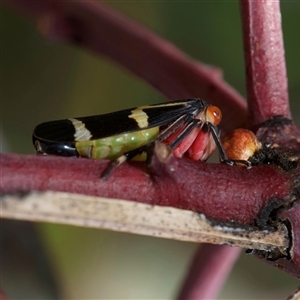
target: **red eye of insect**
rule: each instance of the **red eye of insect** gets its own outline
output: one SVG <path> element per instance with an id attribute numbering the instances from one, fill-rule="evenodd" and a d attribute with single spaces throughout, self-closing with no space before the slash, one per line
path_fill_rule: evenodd
<path id="1" fill-rule="evenodd" d="M 214 125 L 216 126 L 217 125 L 221 122 L 222 116 L 221 110 L 217 107 L 215 106 L 209 106 L 207 109 L 206 113 L 207 121 L 208 121 Z"/>

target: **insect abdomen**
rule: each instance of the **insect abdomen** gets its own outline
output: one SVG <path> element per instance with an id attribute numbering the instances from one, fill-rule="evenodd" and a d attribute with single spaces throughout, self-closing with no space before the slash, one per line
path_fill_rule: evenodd
<path id="1" fill-rule="evenodd" d="M 133 150 L 142 146 L 152 141 L 156 138 L 159 133 L 159 127 L 153 127 L 153 128 L 132 132 L 117 135 L 100 139 L 93 140 L 79 141 L 75 143 L 76 150 L 79 154 L 79 156 L 88 158 L 97 159 L 116 159 L 126 152 Z M 145 160 L 145 156 L 143 158 L 139 160 Z"/>

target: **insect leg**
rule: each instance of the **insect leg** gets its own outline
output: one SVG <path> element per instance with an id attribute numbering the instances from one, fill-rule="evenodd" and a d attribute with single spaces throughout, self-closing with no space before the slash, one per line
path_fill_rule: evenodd
<path id="1" fill-rule="evenodd" d="M 168 138 L 174 131 L 182 125 L 187 122 L 190 122 L 190 119 L 193 117 L 189 115 L 183 115 L 171 124 L 165 129 L 161 132 L 157 138 L 157 140 L 161 142 Z"/>
<path id="2" fill-rule="evenodd" d="M 172 149 L 176 148 L 192 131 L 194 128 L 199 127 L 202 125 L 202 121 L 197 119 L 193 119 L 193 120 L 188 123 L 188 124 L 184 129 L 169 145 Z"/>
<path id="3" fill-rule="evenodd" d="M 153 153 L 154 140 L 163 141 L 168 138 L 175 130 L 181 126 L 186 123 L 187 125 L 181 134 L 171 143 L 175 145 L 170 147 L 175 148 L 195 127 L 201 125 L 201 123 L 199 124 L 199 120 L 195 121 L 193 114 L 184 114 L 178 118 L 172 123 L 164 130 L 154 139 L 149 141 L 147 144 L 133 150 L 127 152 L 122 155 L 116 160 L 111 163 L 101 176 L 102 179 L 107 179 L 112 171 L 121 164 L 125 161 L 130 160 L 141 153 L 146 152 L 147 154 L 147 162 L 151 161 L 151 156 Z"/>
<path id="4" fill-rule="evenodd" d="M 220 155 L 221 161 L 232 166 L 238 163 L 246 165 L 247 168 L 251 168 L 251 164 L 249 161 L 243 160 L 230 160 L 227 156 L 225 151 L 223 147 L 219 136 L 217 127 L 212 124 L 213 123 L 207 122 L 206 121 L 205 125 L 211 133 L 218 149 Z"/>
<path id="5" fill-rule="evenodd" d="M 106 179 L 107 179 L 112 171 L 121 164 L 125 161 L 130 160 L 136 156 L 142 154 L 143 152 L 147 152 L 147 161 L 149 161 L 152 153 L 153 147 L 153 142 L 156 140 L 162 140 L 159 135 L 157 138 L 142 146 L 133 150 L 126 152 L 114 161 L 112 161 L 108 168 L 107 168 L 101 176 L 101 178 Z M 184 129 L 173 142 L 168 145 L 173 149 L 182 142 L 183 139 L 187 137 L 194 128 L 198 126 L 201 126 L 202 122 L 200 120 L 192 119 Z M 170 127 L 168 127 L 168 129 L 164 131 L 165 137 L 163 138 L 167 138 L 169 135 L 168 131 Z M 175 127 L 176 129 L 175 125 L 178 126 L 177 120 L 176 122 L 175 122 L 171 125 L 173 130 L 171 131 L 172 133 Z"/>
<path id="6" fill-rule="evenodd" d="M 112 171 L 124 162 L 132 159 L 136 156 L 142 154 L 143 152 L 147 152 L 147 158 L 148 156 L 149 148 L 150 148 L 153 143 L 154 142 L 151 142 L 147 144 L 133 150 L 126 152 L 115 160 L 110 163 L 110 165 L 106 168 L 101 176 L 102 179 L 108 179 L 108 178 Z"/>

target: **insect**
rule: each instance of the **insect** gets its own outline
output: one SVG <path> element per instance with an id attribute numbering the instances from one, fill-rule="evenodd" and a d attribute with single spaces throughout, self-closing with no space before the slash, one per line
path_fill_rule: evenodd
<path id="1" fill-rule="evenodd" d="M 180 100 L 174 102 L 142 106 L 101 115 L 75 118 L 47 122 L 39 124 L 33 131 L 33 143 L 37 154 L 48 155 L 56 155 L 74 157 L 82 157 L 96 159 L 110 159 L 115 161 L 101 177 L 107 177 L 112 169 L 124 161 L 132 159 L 141 160 L 146 160 L 145 152 L 154 141 L 160 141 L 170 146 L 175 157 L 181 157 L 186 154 L 193 160 L 206 160 L 217 147 L 219 151 L 221 161 L 234 165 L 233 161 L 229 160 L 220 141 L 218 126 L 222 117 L 220 109 L 199 98 Z"/>

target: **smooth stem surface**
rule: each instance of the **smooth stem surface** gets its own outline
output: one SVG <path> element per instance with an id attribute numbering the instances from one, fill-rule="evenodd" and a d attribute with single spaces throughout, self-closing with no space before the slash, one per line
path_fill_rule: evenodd
<path id="1" fill-rule="evenodd" d="M 196 254 L 191 264 L 189 272 L 184 285 L 178 297 L 178 300 L 190 300 L 213 299 L 217 297 L 227 277 L 240 254 L 241 249 L 223 245 L 222 246 L 207 244 L 202 244 Z"/>
<path id="2" fill-rule="evenodd" d="M 281 115 L 290 118 L 291 116 L 288 97 L 286 69 L 281 21 L 280 4 L 278 0 L 255 1 L 249 0 L 240 0 L 243 30 L 245 63 L 246 65 L 247 95 L 249 108 L 248 113 L 248 119 L 250 127 L 256 129 L 259 124 L 276 115 Z"/>

